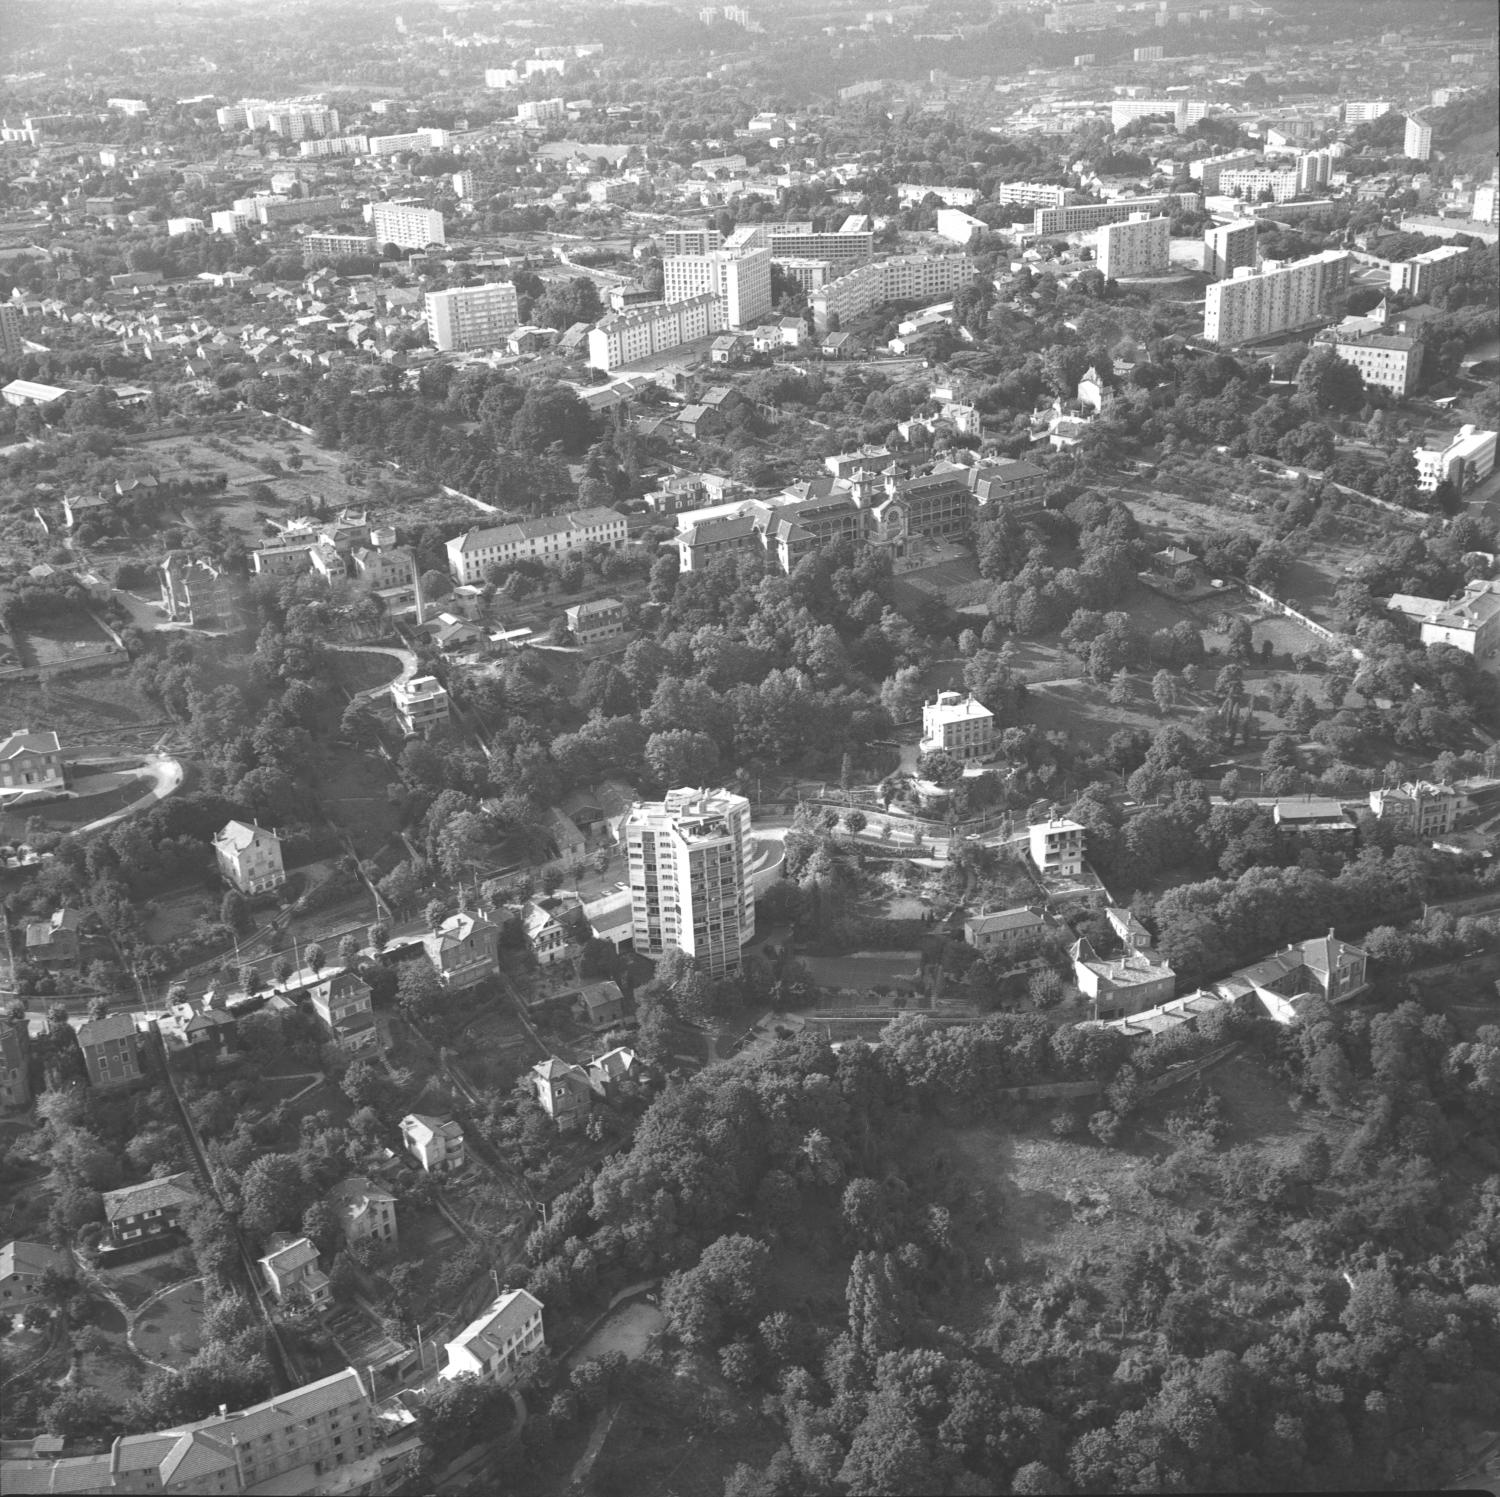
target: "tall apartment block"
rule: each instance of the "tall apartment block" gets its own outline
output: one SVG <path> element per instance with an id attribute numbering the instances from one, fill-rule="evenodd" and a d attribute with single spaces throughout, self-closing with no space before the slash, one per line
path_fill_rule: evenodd
<path id="1" fill-rule="evenodd" d="M 836 317 L 841 323 L 892 301 L 916 301 L 948 296 L 973 279 L 975 271 L 973 260 L 963 254 L 945 255 L 916 254 L 894 257 L 857 267 L 819 287 L 810 297 L 816 331 L 829 332 Z"/>
<path id="2" fill-rule="evenodd" d="M 1299 196 L 1310 194 L 1327 185 L 1331 177 L 1333 157 L 1329 150 L 1314 150 L 1299 153 L 1296 163 L 1297 192 Z"/>
<path id="3" fill-rule="evenodd" d="M 1258 254 L 1257 243 L 1258 232 L 1255 220 L 1244 220 L 1215 226 L 1204 232 L 1204 272 L 1216 279 L 1230 279 L 1239 268 L 1255 266 Z"/>
<path id="4" fill-rule="evenodd" d="M 1053 184 L 1023 182 L 1000 183 L 995 190 L 995 201 L 1003 205 L 1014 205 L 1033 208 L 1055 208 L 1065 206 L 1078 195 L 1073 189 Z"/>
<path id="5" fill-rule="evenodd" d="M 1251 149 L 1218 154 L 1189 162 L 1189 176 L 1202 184 L 1204 194 L 1217 194 L 1220 190 L 1220 177 L 1223 170 L 1255 167 L 1260 161 L 1259 153 Z"/>
<path id="6" fill-rule="evenodd" d="M 715 252 L 723 247 L 723 235 L 719 230 L 706 226 L 693 227 L 681 227 L 662 231 L 660 238 L 662 257 L 684 255 L 703 255 Z"/>
<path id="7" fill-rule="evenodd" d="M 424 127 L 415 131 L 383 136 L 371 136 L 368 140 L 370 154 L 378 156 L 407 152 L 420 152 L 446 150 L 451 142 L 449 132 L 436 127 Z"/>
<path id="8" fill-rule="evenodd" d="M 1117 132 L 1136 119 L 1162 115 L 1171 117 L 1178 132 L 1186 131 L 1206 116 L 1208 107 L 1206 101 L 1168 98 L 1153 100 L 1116 100 L 1111 103 L 1111 129 Z"/>
<path id="9" fill-rule="evenodd" d="M 315 139 L 303 139 L 299 145 L 299 155 L 304 158 L 315 158 L 366 154 L 369 149 L 369 138 L 364 133 Z"/>
<path id="10" fill-rule="evenodd" d="M 1164 49 L 1161 45 L 1134 48 L 1132 52 L 1132 61 L 1136 63 L 1159 61 L 1164 58 Z"/>
<path id="11" fill-rule="evenodd" d="M 1134 213 L 1126 222 L 1106 225 L 1097 230 L 1097 267 L 1106 278 L 1149 276 L 1166 272 L 1170 266 L 1170 221 L 1164 217 L 1153 217 L 1146 213 Z"/>
<path id="12" fill-rule="evenodd" d="M 1343 107 L 1343 120 L 1345 124 L 1352 125 L 1373 121 L 1390 112 L 1393 106 L 1389 101 L 1347 101 Z"/>
<path id="13" fill-rule="evenodd" d="M 1396 293 L 1408 292 L 1414 296 L 1428 298 L 1454 280 L 1462 267 L 1476 253 L 1472 248 L 1454 245 L 1443 245 L 1403 261 L 1393 261 L 1390 266 L 1390 290 Z"/>
<path id="14" fill-rule="evenodd" d="M 370 205 L 370 221 L 374 238 L 382 249 L 388 243 L 404 249 L 424 250 L 429 244 L 445 244 L 444 218 L 440 212 L 409 204 L 379 202 Z"/>
<path id="15" fill-rule="evenodd" d="M 518 105 L 517 118 L 519 123 L 540 127 L 562 122 L 566 116 L 565 101 L 560 97 L 545 100 L 524 102 Z"/>
<path id="16" fill-rule="evenodd" d="M 429 340 L 441 352 L 450 352 L 490 348 L 501 344 L 518 323 L 518 300 L 515 285 L 509 281 L 426 293 L 425 309 Z"/>
<path id="17" fill-rule="evenodd" d="M 343 258 L 375 256 L 379 248 L 373 235 L 329 233 L 309 233 L 300 240 L 304 268 L 335 262 Z"/>
<path id="18" fill-rule="evenodd" d="M 711 294 L 719 303 L 721 326 L 737 328 L 750 324 L 771 311 L 771 251 L 767 248 L 727 248 L 703 254 L 668 256 L 663 261 L 665 301 L 671 304 Z"/>
<path id="19" fill-rule="evenodd" d="M 8 360 L 16 360 L 22 356 L 23 346 L 20 312 L 15 306 L 8 304 L 0 304 L 0 356 Z"/>
<path id="20" fill-rule="evenodd" d="M 296 105 L 270 109 L 266 122 L 270 132 L 298 142 L 306 138 L 334 136 L 340 131 L 338 111 L 321 105 L 301 106 Z"/>
<path id="21" fill-rule="evenodd" d="M 683 951 L 706 973 L 717 976 L 739 969 L 742 946 L 754 936 L 754 891 L 750 868 L 753 848 L 749 800 L 724 790 L 681 789 L 671 791 L 661 803 L 636 803 L 624 822 L 632 905 L 632 937 L 636 951 L 655 958 L 675 949 Z"/>
<path id="22" fill-rule="evenodd" d="M 1053 236 L 1093 230 L 1106 224 L 1127 221 L 1133 213 L 1144 211 L 1169 216 L 1173 211 L 1194 212 L 1200 207 L 1201 195 L 1193 191 L 1147 196 L 1118 198 L 1106 202 L 1074 204 L 1055 208 L 1038 208 L 1034 211 L 1032 233 L 1036 236 Z"/>
<path id="23" fill-rule="evenodd" d="M 1474 221 L 1494 225 L 1500 224 L 1500 186 L 1493 180 L 1475 187 L 1471 211 L 1471 216 Z"/>
<path id="24" fill-rule="evenodd" d="M 1410 116 L 1406 120 L 1403 154 L 1409 159 L 1425 161 L 1431 157 L 1432 128 L 1418 117 Z"/>
<path id="25" fill-rule="evenodd" d="M 1348 287 L 1350 258 L 1344 250 L 1328 250 L 1294 262 L 1265 261 L 1259 270 L 1239 268 L 1231 278 L 1207 286 L 1203 338 L 1225 346 L 1258 339 L 1311 323 L 1328 313 L 1333 297 Z"/>

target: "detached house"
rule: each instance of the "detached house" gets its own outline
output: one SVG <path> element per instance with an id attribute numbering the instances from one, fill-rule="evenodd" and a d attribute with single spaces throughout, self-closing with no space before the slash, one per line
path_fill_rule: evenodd
<path id="1" fill-rule="evenodd" d="M 276 1233 L 270 1240 L 267 1254 L 258 1260 L 272 1295 L 280 1302 L 295 1288 L 303 1288 L 315 1308 L 324 1309 L 331 1303 L 332 1295 L 328 1278 L 318 1266 L 318 1250 L 306 1237 L 293 1237 L 287 1233 Z"/>
<path id="2" fill-rule="evenodd" d="M 423 936 L 423 945 L 429 960 L 445 986 L 455 988 L 472 986 L 494 975 L 497 970 L 498 928 L 483 917 L 461 912 L 448 917 L 433 931 Z"/>
<path id="3" fill-rule="evenodd" d="M 65 780 L 61 748 L 56 732 L 34 732 L 23 728 L 0 740 L 0 792 L 64 788 Z"/>
<path id="4" fill-rule="evenodd" d="M 539 1105 L 558 1125 L 560 1130 L 568 1131 L 577 1126 L 587 1115 L 592 1105 L 595 1091 L 587 1071 L 574 1064 L 552 1057 L 533 1066 L 530 1077 Z"/>
<path id="5" fill-rule="evenodd" d="M 567 957 L 567 937 L 563 927 L 551 913 L 536 903 L 528 901 L 521 909 L 521 919 L 526 938 L 539 964 L 546 967 Z"/>
<path id="6" fill-rule="evenodd" d="M 333 1189 L 329 1198 L 340 1219 L 346 1240 L 351 1244 L 372 1240 L 386 1243 L 394 1248 L 397 1242 L 396 1199 L 390 1192 L 374 1184 L 365 1176 L 353 1176 L 343 1181 Z"/>
<path id="7" fill-rule="evenodd" d="M 464 1167 L 466 1160 L 464 1135 L 460 1124 L 450 1117 L 444 1118 L 429 1115 L 409 1114 L 401 1120 L 400 1128 L 407 1151 L 424 1172 L 439 1174 L 456 1173 Z"/>
<path id="8" fill-rule="evenodd" d="M 34 1301 L 42 1276 L 49 1270 L 54 1269 L 61 1273 L 72 1273 L 73 1264 L 67 1255 L 45 1245 L 25 1240 L 15 1240 L 0 1246 L 0 1324 L 4 1324 L 10 1316 L 25 1310 Z"/>
<path id="9" fill-rule="evenodd" d="M 358 1055 L 380 1048 L 379 1030 L 372 1008 L 371 992 L 363 980 L 347 970 L 340 970 L 321 977 L 306 990 L 316 1014 L 333 1043 L 346 1054 Z"/>
<path id="10" fill-rule="evenodd" d="M 524 1359 L 544 1346 L 542 1303 L 524 1289 L 505 1291 L 492 1307 L 446 1344 L 447 1362 L 440 1375 L 444 1380 L 469 1375 L 503 1386 L 512 1382 Z"/>
<path id="11" fill-rule="evenodd" d="M 146 1074 L 142 1038 L 128 1013 L 113 1013 L 84 1023 L 79 1027 L 78 1038 L 91 1084 L 101 1087 L 127 1085 L 139 1080 Z"/>
<path id="12" fill-rule="evenodd" d="M 184 1172 L 104 1193 L 103 1200 L 105 1216 L 112 1242 L 117 1246 L 164 1235 L 177 1229 L 181 1214 L 198 1200 L 191 1174 Z"/>
<path id="13" fill-rule="evenodd" d="M 241 893 L 258 894 L 274 890 L 286 882 L 279 835 L 274 831 L 233 819 L 216 834 L 213 844 L 220 872 Z"/>

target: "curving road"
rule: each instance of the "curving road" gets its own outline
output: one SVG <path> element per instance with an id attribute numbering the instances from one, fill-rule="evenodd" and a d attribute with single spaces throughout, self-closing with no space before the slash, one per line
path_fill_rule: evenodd
<path id="1" fill-rule="evenodd" d="M 329 643 L 327 649 L 341 652 L 377 654 L 395 659 L 401 664 L 401 670 L 391 681 L 378 686 L 364 689 L 354 694 L 351 700 L 361 700 L 380 695 L 388 691 L 393 684 L 410 680 L 418 670 L 417 657 L 413 651 L 392 646 L 337 644 Z"/>
<path id="2" fill-rule="evenodd" d="M 154 785 L 149 792 L 115 812 L 74 829 L 73 835 L 83 835 L 117 823 L 175 792 L 181 785 L 184 773 L 182 763 L 177 759 L 164 755 L 150 755 L 142 766 L 153 777 Z"/>

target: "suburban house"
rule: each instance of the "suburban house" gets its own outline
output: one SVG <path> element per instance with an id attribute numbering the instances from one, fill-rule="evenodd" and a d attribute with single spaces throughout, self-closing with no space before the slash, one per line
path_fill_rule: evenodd
<path id="1" fill-rule="evenodd" d="M 512 1381 L 525 1358 L 544 1346 L 542 1303 L 524 1289 L 506 1290 L 492 1306 L 446 1345 L 447 1362 L 440 1375 L 445 1380 L 469 1374 L 504 1387 Z"/>
<path id="2" fill-rule="evenodd" d="M 491 977 L 497 971 L 498 927 L 483 917 L 460 912 L 444 919 L 435 930 L 423 936 L 422 941 L 428 958 L 443 984 L 452 988 L 471 986 Z"/>
<path id="3" fill-rule="evenodd" d="M 256 823 L 248 824 L 232 819 L 215 836 L 213 845 L 220 872 L 228 882 L 243 894 L 259 894 L 279 888 L 286 881 L 279 835 L 273 830 L 262 828 Z"/>
<path id="4" fill-rule="evenodd" d="M 396 1199 L 390 1192 L 374 1184 L 365 1176 L 352 1176 L 341 1182 L 330 1192 L 329 1200 L 337 1212 L 347 1241 L 351 1244 L 372 1240 L 383 1242 L 395 1248 L 397 1242 Z"/>
<path id="5" fill-rule="evenodd" d="M 130 1084 L 141 1079 L 146 1072 L 142 1037 L 129 1013 L 113 1013 L 83 1023 L 78 1030 L 78 1038 L 91 1084 L 106 1087 Z"/>
<path id="6" fill-rule="evenodd" d="M 548 809 L 546 816 L 545 831 L 555 850 L 554 860 L 566 863 L 582 858 L 587 848 L 587 839 L 578 827 L 564 811 L 555 806 Z"/>
<path id="7" fill-rule="evenodd" d="M 34 732 L 23 728 L 11 733 L 0 742 L 0 793 L 32 790 L 65 788 L 65 775 L 60 744 L 57 734 L 51 731 Z"/>
<path id="8" fill-rule="evenodd" d="M 379 1030 L 372 1008 L 371 991 L 364 981 L 348 970 L 342 969 L 319 977 L 306 991 L 316 1014 L 335 1045 L 346 1054 L 360 1054 L 379 1047 Z"/>
<path id="9" fill-rule="evenodd" d="M 1023 941 L 1035 938 L 1050 928 L 1050 922 L 1044 912 L 1025 906 L 970 916 L 964 920 L 964 939 L 967 944 L 981 950 L 1011 948 Z"/>
<path id="10" fill-rule="evenodd" d="M 587 1071 L 578 1065 L 552 1057 L 533 1066 L 530 1077 L 539 1104 L 564 1132 L 576 1127 L 587 1115 L 593 1103 L 595 1091 Z"/>
<path id="11" fill-rule="evenodd" d="M 429 1173 L 453 1173 L 462 1169 L 466 1161 L 464 1138 L 461 1126 L 454 1119 L 420 1114 L 409 1114 L 401 1120 L 400 1127 L 406 1149 L 422 1170 Z"/>
<path id="12" fill-rule="evenodd" d="M 191 1173 L 183 1172 L 104 1193 L 103 1202 L 106 1221 L 114 1245 L 119 1246 L 176 1231 L 182 1211 L 197 1203 L 198 1198 Z"/>
<path id="13" fill-rule="evenodd" d="M 539 965 L 547 966 L 567 958 L 567 935 L 561 923 L 547 910 L 533 901 L 528 901 L 521 909 L 520 914 L 524 932 Z"/>
<path id="14" fill-rule="evenodd" d="M 1175 987 L 1175 973 L 1167 963 L 1148 952 L 1128 950 L 1120 957 L 1099 958 L 1089 940 L 1081 939 L 1071 948 L 1075 982 L 1081 993 L 1094 1004 L 1094 1018 L 1114 1019 L 1152 1007 L 1172 997 Z"/>
<path id="15" fill-rule="evenodd" d="M 589 1061 L 587 1073 L 595 1092 L 606 1097 L 612 1097 L 620 1083 L 645 1081 L 649 1069 L 633 1050 L 626 1047 L 617 1047 Z"/>
<path id="16" fill-rule="evenodd" d="M 1339 941 L 1330 928 L 1327 935 L 1291 945 L 1260 961 L 1238 970 L 1227 983 L 1242 986 L 1260 1000 L 1271 1017 L 1287 1024 L 1299 1016 L 1299 1001 L 1317 995 L 1331 1002 L 1343 1002 L 1361 992 L 1367 984 L 1367 953 L 1349 943 Z"/>
<path id="17" fill-rule="evenodd" d="M 1114 933 L 1127 950 L 1146 951 L 1155 945 L 1149 932 L 1130 910 L 1115 906 L 1105 908 L 1104 913 Z"/>
<path id="18" fill-rule="evenodd" d="M 399 723 L 405 737 L 424 736 L 433 728 L 448 723 L 450 712 L 448 692 L 434 676 L 420 676 L 393 683 L 390 690 Z"/>
<path id="19" fill-rule="evenodd" d="M 954 691 L 939 692 L 936 701 L 923 706 L 923 735 L 918 747 L 922 753 L 945 751 L 964 761 L 981 759 L 993 752 L 995 732 L 993 714 L 971 695 L 964 697 Z"/>
<path id="20" fill-rule="evenodd" d="M 1084 827 L 1066 818 L 1033 824 L 1029 830 L 1030 852 L 1032 862 L 1042 873 L 1065 877 L 1076 877 L 1083 871 Z"/>
<path id="21" fill-rule="evenodd" d="M 25 960 L 29 963 L 42 966 L 63 966 L 76 964 L 79 956 L 79 935 L 83 917 L 79 911 L 64 907 L 55 911 L 45 920 L 29 922 L 25 929 Z"/>
<path id="22" fill-rule="evenodd" d="M 1464 796 L 1451 785 L 1422 782 L 1410 782 L 1397 786 L 1374 790 L 1369 793 L 1369 807 L 1378 820 L 1391 822 L 1399 829 L 1421 837 L 1446 834 L 1454 829 Z"/>
<path id="23" fill-rule="evenodd" d="M 26 1240 L 15 1240 L 0 1246 L 0 1325 L 4 1325 L 9 1317 L 24 1310 L 34 1301 L 42 1276 L 50 1269 L 66 1274 L 72 1273 L 74 1266 L 68 1255 L 45 1245 Z"/>
<path id="24" fill-rule="evenodd" d="M 326 1308 L 332 1299 L 329 1279 L 318 1266 L 318 1250 L 306 1237 L 295 1237 L 285 1232 L 274 1234 L 268 1244 L 268 1252 L 258 1260 L 272 1295 L 280 1302 L 295 1288 L 303 1289 L 315 1308 Z"/>
<path id="25" fill-rule="evenodd" d="M 230 1053 L 236 1040 L 238 1025 L 236 1017 L 225 1009 L 214 1005 L 214 995 L 210 992 L 198 1007 L 188 1003 L 175 1004 L 155 1021 L 168 1060 L 198 1068 Z"/>
<path id="26" fill-rule="evenodd" d="M 624 997 L 617 983 L 610 979 L 583 989 L 580 993 L 575 1008 L 581 1021 L 591 1027 L 602 1028 L 618 1021 L 624 1016 Z"/>
<path id="27" fill-rule="evenodd" d="M 611 596 L 570 606 L 564 611 L 567 627 L 581 645 L 587 646 L 618 637 L 627 631 L 627 609 L 621 601 Z"/>

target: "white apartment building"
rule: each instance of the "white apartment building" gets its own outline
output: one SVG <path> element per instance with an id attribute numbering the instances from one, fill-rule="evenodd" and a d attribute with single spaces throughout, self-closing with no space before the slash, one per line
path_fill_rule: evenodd
<path id="1" fill-rule="evenodd" d="M 300 241 L 304 267 L 351 257 L 368 257 L 376 254 L 378 247 L 374 236 L 366 234 L 322 233 L 307 233 Z"/>
<path id="2" fill-rule="evenodd" d="M 266 112 L 266 128 L 272 133 L 296 141 L 314 137 L 336 136 L 340 128 L 338 112 L 321 104 L 273 106 Z"/>
<path id="3" fill-rule="evenodd" d="M 1500 224 L 1500 184 L 1492 181 L 1475 187 L 1471 211 L 1472 219 L 1477 222 L 1492 225 Z"/>
<path id="4" fill-rule="evenodd" d="M 1254 167 L 1224 169 L 1219 175 L 1219 189 L 1222 195 L 1238 197 L 1248 202 L 1259 201 L 1263 192 L 1270 190 L 1272 201 L 1280 203 L 1298 196 L 1298 180 L 1295 168 L 1275 168 L 1262 165 Z"/>
<path id="5" fill-rule="evenodd" d="M 419 676 L 394 682 L 390 688 L 392 699 L 404 736 L 424 736 L 432 727 L 446 724 L 451 713 L 448 692 L 434 676 Z"/>
<path id="6" fill-rule="evenodd" d="M 1428 298 L 1455 279 L 1464 263 L 1475 252 L 1472 248 L 1449 244 L 1440 246 L 1412 257 L 1408 260 L 1392 262 L 1390 268 L 1390 288 L 1392 292 L 1408 292 L 1414 296 Z"/>
<path id="7" fill-rule="evenodd" d="M 15 306 L 5 303 L 0 305 L 0 354 L 7 359 L 20 359 L 24 350 L 24 341 L 21 331 L 21 313 Z"/>
<path id="8" fill-rule="evenodd" d="M 1403 154 L 1409 159 L 1425 161 L 1430 159 L 1432 142 L 1432 127 L 1417 117 L 1407 117 L 1404 139 Z"/>
<path id="9" fill-rule="evenodd" d="M 286 882 L 279 836 L 275 831 L 232 819 L 216 835 L 213 842 L 217 864 L 223 877 L 242 893 L 257 894 L 273 890 Z"/>
<path id="10" fill-rule="evenodd" d="M 544 1346 L 542 1303 L 524 1289 L 506 1290 L 486 1312 L 470 1324 L 454 1339 L 446 1343 L 447 1361 L 439 1376 L 448 1379 L 469 1375 L 504 1387 L 512 1382 L 523 1360 Z"/>
<path id="11" fill-rule="evenodd" d="M 1237 269 L 1244 267 L 1255 268 L 1258 256 L 1258 230 L 1255 220 L 1244 220 L 1214 226 L 1204 232 L 1204 270 L 1211 278 L 1229 279 Z"/>
<path id="12" fill-rule="evenodd" d="M 1137 63 L 1151 62 L 1163 60 L 1164 55 L 1164 47 L 1158 45 L 1133 48 L 1132 53 L 1132 62 Z"/>
<path id="13" fill-rule="evenodd" d="M 1083 867 L 1084 841 L 1085 829 L 1078 823 L 1064 818 L 1031 825 L 1029 832 L 1030 855 L 1035 866 L 1043 873 L 1066 877 L 1075 877 L 1081 874 Z"/>
<path id="14" fill-rule="evenodd" d="M 655 958 L 679 948 L 709 975 L 719 976 L 739 969 L 742 947 L 754 937 L 753 846 L 749 800 L 724 790 L 708 791 L 684 788 L 671 791 L 661 803 L 635 803 L 623 824 L 632 901 L 632 939 L 637 952 Z"/>
<path id="15" fill-rule="evenodd" d="M 1158 275 L 1170 269 L 1170 220 L 1164 217 L 1153 217 L 1145 213 L 1134 213 L 1126 222 L 1104 225 L 1097 231 L 1096 256 L 1099 270 L 1107 278 Z"/>
<path id="16" fill-rule="evenodd" d="M 1298 153 L 1295 167 L 1298 196 L 1306 196 L 1328 186 L 1333 170 L 1334 154 L 1328 150 L 1314 150 Z"/>
<path id="17" fill-rule="evenodd" d="M 1209 285 L 1206 290 L 1203 338 L 1226 346 L 1261 338 L 1310 323 L 1327 314 L 1332 298 L 1348 286 L 1350 258 L 1344 250 L 1327 250 L 1294 262 L 1265 261 L 1258 270 L 1247 267 L 1236 269 L 1232 278 Z"/>
<path id="18" fill-rule="evenodd" d="M 317 158 L 367 154 L 369 150 L 369 139 L 367 134 L 355 134 L 303 140 L 299 146 L 299 155 L 304 158 Z"/>
<path id="19" fill-rule="evenodd" d="M 452 174 L 451 178 L 455 195 L 461 200 L 473 199 L 475 187 L 475 176 L 472 170 L 461 170 Z"/>
<path id="20" fill-rule="evenodd" d="M 648 303 L 605 316 L 588 334 L 589 365 L 607 372 L 676 347 L 712 336 L 724 328 L 722 307 L 718 297 L 707 293 L 675 303 Z"/>
<path id="21" fill-rule="evenodd" d="M 491 89 L 510 89 L 518 86 L 520 79 L 519 70 L 513 67 L 508 68 L 491 68 L 485 70 L 485 87 Z"/>
<path id="22" fill-rule="evenodd" d="M 969 694 L 966 698 L 955 691 L 940 692 L 936 700 L 923 706 L 923 733 L 919 745 L 921 753 L 945 751 L 963 760 L 982 759 L 992 751 L 995 737 L 993 714 Z"/>
<path id="23" fill-rule="evenodd" d="M 1116 100 L 1111 103 L 1111 129 L 1117 132 L 1133 121 L 1141 118 L 1164 115 L 1172 118 L 1178 133 L 1186 130 L 1207 116 L 1208 105 L 1204 100 L 1151 99 Z"/>
<path id="24" fill-rule="evenodd" d="M 507 336 L 518 324 L 518 300 L 515 285 L 509 281 L 480 286 L 457 288 L 425 294 L 425 311 L 429 339 L 433 346 L 444 352 L 491 348 L 505 342 Z"/>
<path id="25" fill-rule="evenodd" d="M 842 322 L 892 301 L 921 301 L 949 296 L 974 278 L 974 263 L 966 254 L 940 255 L 915 254 L 895 257 L 858 267 L 816 289 L 811 298 L 816 331 L 829 332 L 835 318 Z"/>
<path id="26" fill-rule="evenodd" d="M 973 207 L 980 199 L 979 189 L 974 188 L 952 187 L 903 182 L 897 185 L 898 199 L 903 207 L 922 203 L 929 196 L 936 196 L 946 207 L 959 208 Z"/>
<path id="27" fill-rule="evenodd" d="M 215 234 L 233 235 L 240 229 L 249 226 L 254 220 L 251 214 L 230 210 L 213 210 L 210 215 L 210 228 Z"/>
<path id="28" fill-rule="evenodd" d="M 404 152 L 421 152 L 445 150 L 450 146 L 450 133 L 442 129 L 426 127 L 410 132 L 381 136 L 371 136 L 368 140 L 369 153 L 374 156 L 389 155 Z"/>
<path id="29" fill-rule="evenodd" d="M 1417 465 L 1419 488 L 1425 492 L 1432 492 L 1442 480 L 1446 479 L 1462 492 L 1467 485 L 1481 481 L 1494 470 L 1496 450 L 1496 433 L 1465 425 L 1443 448 L 1417 448 L 1414 454 Z"/>
<path id="30" fill-rule="evenodd" d="M 1447 834 L 1454 829 L 1463 797 L 1452 785 L 1417 781 L 1371 791 L 1368 798 L 1370 809 L 1378 819 L 1391 822 L 1399 828 L 1421 837 Z"/>
<path id="31" fill-rule="evenodd" d="M 562 123 L 566 116 L 565 101 L 560 97 L 543 100 L 524 102 L 518 105 L 517 112 L 518 122 L 540 128 L 556 123 Z"/>
<path id="32" fill-rule="evenodd" d="M 693 227 L 681 227 L 663 230 L 658 238 L 663 257 L 682 255 L 705 255 L 723 248 L 723 235 L 719 230 L 706 226 Z"/>
<path id="33" fill-rule="evenodd" d="M 726 248 L 705 254 L 669 256 L 663 262 L 665 300 L 669 305 L 708 294 L 718 299 L 720 326 L 731 328 L 745 327 L 771 311 L 771 250 L 764 248 Z"/>
<path id="34" fill-rule="evenodd" d="M 1065 206 L 1077 196 L 1074 190 L 1064 186 L 1026 182 L 1010 182 L 997 185 L 995 201 L 1001 204 L 1033 208 L 1056 208 Z"/>
<path id="35" fill-rule="evenodd" d="M 1393 106 L 1389 101 L 1347 101 L 1343 107 L 1343 122 L 1351 126 L 1372 121 L 1390 112 Z"/>
<path id="36" fill-rule="evenodd" d="M 482 585 L 490 568 L 524 559 L 552 561 L 594 545 L 617 550 L 625 546 L 628 528 L 626 518 L 613 509 L 599 507 L 484 529 L 475 528 L 447 543 L 450 572 L 458 585 Z"/>
<path id="37" fill-rule="evenodd" d="M 446 243 L 443 217 L 440 212 L 415 205 L 390 202 L 379 202 L 368 205 L 369 220 L 375 240 L 382 250 L 386 244 L 395 244 L 398 248 L 421 250 L 432 244 L 442 245 Z"/>
<path id="38" fill-rule="evenodd" d="M 1089 231 L 1110 223 L 1127 221 L 1132 213 L 1142 211 L 1169 216 L 1175 211 L 1196 212 L 1202 201 L 1198 192 L 1178 192 L 1158 195 L 1116 198 L 1106 202 L 1072 204 L 1054 208 L 1039 208 L 1034 211 L 1032 234 L 1036 236 L 1053 236 Z"/>
<path id="39" fill-rule="evenodd" d="M 967 245 L 975 233 L 987 231 L 988 226 L 984 221 L 958 208 L 942 208 L 937 211 L 935 228 L 939 236 L 956 244 Z"/>
<path id="40" fill-rule="evenodd" d="M 1250 168 L 1258 164 L 1260 159 L 1258 152 L 1250 150 L 1228 152 L 1199 159 L 1189 162 L 1189 176 L 1194 180 L 1201 182 L 1203 194 L 1212 195 L 1219 193 L 1222 172 L 1227 169 Z"/>

